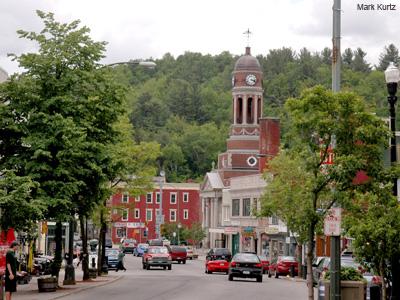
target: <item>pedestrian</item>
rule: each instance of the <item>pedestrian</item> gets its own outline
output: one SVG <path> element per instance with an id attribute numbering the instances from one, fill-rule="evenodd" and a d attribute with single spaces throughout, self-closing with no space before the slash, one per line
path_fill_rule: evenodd
<path id="1" fill-rule="evenodd" d="M 122 270 L 126 271 L 126 267 L 125 269 L 124 264 L 123 262 L 124 258 L 125 255 L 123 251 L 120 251 L 118 255 L 118 261 L 116 269 L 116 272 L 118 272 L 118 270 Z"/>
<path id="2" fill-rule="evenodd" d="M 11 300 L 11 297 L 12 293 L 16 292 L 17 274 L 16 275 L 17 267 L 17 261 L 15 255 L 15 251 L 18 250 L 19 244 L 15 241 L 11 243 L 10 248 L 6 255 L 6 267 L 5 286 L 6 300 Z"/>

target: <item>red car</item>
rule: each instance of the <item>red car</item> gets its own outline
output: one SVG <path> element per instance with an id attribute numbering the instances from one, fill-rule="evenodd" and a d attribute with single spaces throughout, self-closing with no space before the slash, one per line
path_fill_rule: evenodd
<path id="1" fill-rule="evenodd" d="M 260 255 L 259 258 L 262 264 L 263 268 L 263 274 L 267 273 L 268 272 L 270 263 L 268 258 L 264 255 Z"/>
<path id="2" fill-rule="evenodd" d="M 229 268 L 230 263 L 226 260 L 222 259 L 217 259 L 213 260 L 211 259 L 207 259 L 205 263 L 205 273 L 210 274 L 211 274 L 214 272 L 223 272 L 227 274 L 228 274 Z"/>
<path id="3" fill-rule="evenodd" d="M 181 261 L 183 264 L 186 264 L 187 256 L 187 251 L 185 247 L 183 246 L 165 246 L 167 247 L 172 260 L 173 261 L 177 261 L 180 265 Z"/>
<path id="4" fill-rule="evenodd" d="M 154 246 L 150 246 L 145 252 L 142 258 L 142 262 L 143 268 L 144 269 L 150 270 L 150 267 L 155 267 L 153 266 L 162 267 L 165 271 L 168 267 L 168 271 L 172 269 L 171 260 L 171 256 L 170 256 L 167 248 L 166 247 Z"/>
<path id="5" fill-rule="evenodd" d="M 281 275 L 289 275 L 290 273 L 291 266 L 294 266 L 294 275 L 298 275 L 298 263 L 295 258 L 296 257 L 290 256 L 280 256 L 272 259 L 268 272 L 268 277 L 270 277 L 273 275 L 277 278 Z"/>

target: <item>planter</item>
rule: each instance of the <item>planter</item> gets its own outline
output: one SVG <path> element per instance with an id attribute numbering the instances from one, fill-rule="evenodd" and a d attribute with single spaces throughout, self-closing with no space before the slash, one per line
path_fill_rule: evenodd
<path id="1" fill-rule="evenodd" d="M 37 283 L 38 281 L 38 286 L 39 292 L 55 292 L 58 286 L 57 278 L 55 277 L 48 277 L 44 278 L 38 278 Z"/>
<path id="2" fill-rule="evenodd" d="M 97 276 L 97 269 L 89 269 L 89 278 L 96 278 Z"/>
<path id="3" fill-rule="evenodd" d="M 364 300 L 366 295 L 365 290 L 366 292 L 366 283 L 365 283 L 361 281 L 341 281 L 341 300 Z M 318 298 L 320 299 L 328 300 L 330 299 L 329 294 L 330 296 L 330 283 L 329 281 L 325 281 L 323 282 L 324 288 L 324 293 L 323 297 Z"/>

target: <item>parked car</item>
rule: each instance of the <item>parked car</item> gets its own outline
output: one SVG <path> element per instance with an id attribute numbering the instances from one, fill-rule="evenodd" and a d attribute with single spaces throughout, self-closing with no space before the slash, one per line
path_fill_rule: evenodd
<path id="1" fill-rule="evenodd" d="M 317 285 L 322 273 L 323 272 L 328 270 L 329 264 L 328 266 L 329 261 L 329 257 L 315 257 L 312 264 L 313 268 L 313 283 L 315 286 Z"/>
<path id="2" fill-rule="evenodd" d="M 272 277 L 273 274 L 277 279 L 280 275 L 286 275 L 290 274 L 291 265 L 292 266 L 294 266 L 294 275 L 298 275 L 298 263 L 295 258 L 296 257 L 290 256 L 280 256 L 273 258 L 269 267 L 268 273 L 268 277 Z"/>
<path id="3" fill-rule="evenodd" d="M 193 260 L 194 256 L 194 251 L 192 246 L 185 246 L 186 248 L 187 254 L 187 258 L 191 260 Z"/>
<path id="4" fill-rule="evenodd" d="M 212 259 L 210 256 L 205 262 L 205 273 L 207 274 L 211 274 L 214 272 L 223 272 L 227 274 L 228 274 L 229 270 L 229 266 L 230 264 L 227 260 L 223 259 Z"/>
<path id="5" fill-rule="evenodd" d="M 229 276 L 228 277 L 229 281 L 232 281 L 234 277 L 249 278 L 256 278 L 257 282 L 262 282 L 263 276 L 263 269 L 262 264 L 259 258 L 256 254 L 250 253 L 236 253 L 230 263 L 229 271 L 228 272 Z"/>
<path id="6" fill-rule="evenodd" d="M 219 259 L 230 261 L 232 257 L 232 255 L 229 249 L 225 248 L 211 248 L 208 252 L 206 256 L 206 259 L 210 260 L 214 260 Z"/>
<path id="7" fill-rule="evenodd" d="M 172 261 L 176 261 L 180 264 L 181 262 L 186 265 L 187 255 L 186 247 L 182 246 L 166 246 L 171 256 Z"/>
<path id="8" fill-rule="evenodd" d="M 171 256 L 167 248 L 162 246 L 149 246 L 146 250 L 142 258 L 142 262 L 143 268 L 149 270 L 151 266 L 152 267 L 153 267 L 157 266 L 162 267 L 165 271 L 167 267 L 169 271 L 170 270 L 172 269 L 171 261 L 172 263 Z"/>
<path id="9" fill-rule="evenodd" d="M 111 238 L 106 238 L 105 243 L 105 247 L 108 248 L 112 248 L 113 245 L 112 240 Z"/>
<path id="10" fill-rule="evenodd" d="M 267 273 L 268 272 L 270 263 L 268 257 L 267 259 L 266 255 L 260 255 L 259 258 L 262 264 L 263 268 L 263 274 Z"/>
<path id="11" fill-rule="evenodd" d="M 117 268 L 118 260 L 118 256 L 120 252 L 120 249 L 116 248 L 107 248 L 106 251 L 107 260 L 107 264 L 109 269 L 115 269 Z"/>
<path id="12" fill-rule="evenodd" d="M 134 248 L 134 250 L 133 255 L 136 256 L 140 257 L 144 254 L 146 249 L 148 249 L 149 245 L 147 244 L 141 243 L 137 245 L 138 246 Z"/>
<path id="13" fill-rule="evenodd" d="M 134 248 L 135 248 L 137 243 L 135 239 L 125 239 L 122 243 L 122 249 L 124 253 L 128 253 L 128 252 L 133 254 L 134 252 Z"/>

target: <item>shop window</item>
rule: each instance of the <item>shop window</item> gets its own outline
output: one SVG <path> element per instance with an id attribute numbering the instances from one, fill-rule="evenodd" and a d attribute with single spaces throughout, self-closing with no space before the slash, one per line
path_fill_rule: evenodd
<path id="1" fill-rule="evenodd" d="M 240 214 L 240 199 L 232 199 L 232 216 L 239 216 Z"/>

